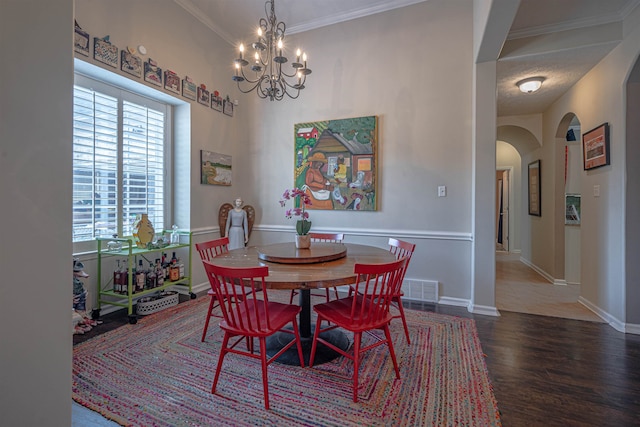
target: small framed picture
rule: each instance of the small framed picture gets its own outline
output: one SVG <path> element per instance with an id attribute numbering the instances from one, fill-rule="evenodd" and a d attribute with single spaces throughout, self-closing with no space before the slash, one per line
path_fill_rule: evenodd
<path id="1" fill-rule="evenodd" d="M 583 158 L 584 170 L 589 170 L 608 165 L 610 165 L 610 153 L 609 130 L 608 122 L 603 124 L 583 134 L 582 138 L 583 152 Z"/>
<path id="2" fill-rule="evenodd" d="M 139 78 L 142 76 L 142 62 L 141 58 L 136 56 L 132 54 L 128 51 L 123 49 L 121 52 L 121 69 L 122 71 Z"/>
<path id="3" fill-rule="evenodd" d="M 108 41 L 95 37 L 94 40 L 94 59 L 112 67 L 117 68 L 118 58 L 118 50 L 117 46 L 113 45 Z"/>
<path id="4" fill-rule="evenodd" d="M 144 80 L 154 85 L 158 86 L 162 86 L 162 69 L 158 67 L 156 63 L 150 59 L 144 63 Z"/>
<path id="5" fill-rule="evenodd" d="M 166 70 L 164 74 L 164 86 L 166 90 L 173 92 L 180 95 L 180 78 L 172 71 Z"/>
<path id="6" fill-rule="evenodd" d="M 532 161 L 528 166 L 528 201 L 529 215 L 537 216 L 541 216 L 541 190 L 540 179 L 541 177 L 540 160 Z"/>
<path id="7" fill-rule="evenodd" d="M 217 111 L 222 112 L 223 108 L 223 99 L 219 96 L 214 96 L 216 95 L 212 96 L 211 97 L 211 108 Z"/>
<path id="8" fill-rule="evenodd" d="M 89 46 L 90 38 L 89 34 L 84 31 L 79 27 L 75 26 L 74 45 L 74 50 L 79 53 L 85 56 L 89 56 Z"/>
<path id="9" fill-rule="evenodd" d="M 227 99 L 225 99 L 223 105 L 223 113 L 229 116 L 233 116 L 234 109 L 234 105 L 232 101 Z"/>
<path id="10" fill-rule="evenodd" d="M 187 79 L 183 79 L 182 82 L 182 96 L 188 99 L 195 101 L 197 97 L 196 89 L 196 85 L 192 82 Z"/>
<path id="11" fill-rule="evenodd" d="M 209 106 L 210 104 L 210 94 L 208 90 L 207 91 L 205 87 L 201 86 L 200 85 L 197 89 L 197 94 L 198 102 L 204 105 Z"/>
<path id="12" fill-rule="evenodd" d="M 580 225 L 581 207 L 581 194 L 565 194 L 565 225 Z"/>

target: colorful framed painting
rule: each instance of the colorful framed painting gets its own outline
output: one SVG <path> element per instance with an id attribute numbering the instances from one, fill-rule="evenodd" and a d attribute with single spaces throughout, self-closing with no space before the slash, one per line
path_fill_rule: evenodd
<path id="1" fill-rule="evenodd" d="M 294 187 L 302 188 L 310 197 L 313 203 L 306 209 L 368 211 L 377 211 L 378 149 L 378 116 L 361 117 L 300 123 L 294 125 Z"/>
<path id="2" fill-rule="evenodd" d="M 205 87 L 201 86 L 200 85 L 197 89 L 197 101 L 202 104 L 208 106 L 210 105 L 210 94 L 208 90 L 207 91 Z"/>
<path id="3" fill-rule="evenodd" d="M 118 50 L 117 46 L 111 44 L 109 41 L 95 37 L 94 38 L 94 59 L 112 67 L 117 68 L 118 58 Z"/>
<path id="4" fill-rule="evenodd" d="M 74 51 L 79 53 L 85 56 L 89 56 L 89 47 L 90 37 L 88 33 L 84 31 L 79 27 L 75 26 L 74 43 Z"/>
<path id="5" fill-rule="evenodd" d="M 610 164 L 610 153 L 609 130 L 608 122 L 603 124 L 583 134 L 582 138 L 583 148 L 583 160 L 584 170 L 589 170 L 608 165 Z"/>
<path id="6" fill-rule="evenodd" d="M 537 160 L 528 164 L 528 205 L 529 215 L 537 216 L 541 216 L 541 167 L 540 169 L 541 161 Z"/>
<path id="7" fill-rule="evenodd" d="M 164 85 L 165 89 L 176 94 L 180 94 L 180 83 L 181 79 L 172 71 L 166 70 L 164 74 Z"/>
<path id="8" fill-rule="evenodd" d="M 134 55 L 128 51 L 123 49 L 121 52 L 121 69 L 122 71 L 139 78 L 142 77 L 142 71 L 143 67 L 141 58 Z"/>
<path id="9" fill-rule="evenodd" d="M 228 99 L 225 99 L 223 102 L 223 112 L 224 114 L 232 117 L 234 112 L 234 105 L 232 101 Z"/>
<path id="10" fill-rule="evenodd" d="M 201 150 L 201 184 L 210 185 L 216 185 L 231 186 L 232 178 L 232 156 L 209 151 Z"/>
<path id="11" fill-rule="evenodd" d="M 196 84 L 191 81 L 187 79 L 183 79 L 182 82 L 182 96 L 185 98 L 195 101 L 197 99 Z"/>
<path id="12" fill-rule="evenodd" d="M 158 86 L 162 86 L 162 69 L 158 67 L 156 62 L 150 59 L 144 63 L 144 80 L 154 85 Z"/>

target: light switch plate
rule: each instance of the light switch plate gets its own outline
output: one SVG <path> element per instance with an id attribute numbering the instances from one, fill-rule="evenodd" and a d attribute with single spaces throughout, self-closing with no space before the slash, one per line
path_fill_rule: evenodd
<path id="1" fill-rule="evenodd" d="M 446 197 L 446 186 L 438 186 L 438 197 Z"/>
<path id="2" fill-rule="evenodd" d="M 600 186 L 598 185 L 594 185 L 593 190 L 593 196 L 595 197 L 599 197 L 600 195 Z"/>

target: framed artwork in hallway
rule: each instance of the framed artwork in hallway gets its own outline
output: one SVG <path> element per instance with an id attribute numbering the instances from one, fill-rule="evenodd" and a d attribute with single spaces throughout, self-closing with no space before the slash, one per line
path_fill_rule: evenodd
<path id="1" fill-rule="evenodd" d="M 583 148 L 583 152 L 584 170 L 589 170 L 608 165 L 610 164 L 609 123 L 603 123 L 603 124 L 583 134 L 582 138 Z"/>
<path id="2" fill-rule="evenodd" d="M 541 160 L 536 160 L 528 164 L 528 205 L 529 215 L 537 216 L 541 216 L 541 183 L 540 176 L 541 178 L 540 170 Z"/>

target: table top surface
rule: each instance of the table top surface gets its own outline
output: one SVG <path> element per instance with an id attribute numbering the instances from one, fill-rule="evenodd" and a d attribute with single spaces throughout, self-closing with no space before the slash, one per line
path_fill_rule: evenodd
<path id="1" fill-rule="evenodd" d="M 341 243 L 315 242 L 309 248 L 303 249 L 298 249 L 295 244 L 287 243 L 282 243 L 256 247 L 259 259 L 276 263 L 295 264 L 306 264 L 331 261 L 339 259 L 347 255 L 347 247 Z"/>
<path id="2" fill-rule="evenodd" d="M 216 265 L 228 267 L 251 267 L 261 265 L 269 266 L 269 274 L 266 278 L 267 286 L 272 289 L 312 289 L 347 285 L 355 283 L 354 267 L 356 263 L 367 264 L 392 262 L 396 258 L 388 249 L 348 243 L 342 244 L 318 244 L 318 250 L 325 245 L 335 245 L 346 248 L 346 256 L 326 262 L 300 263 L 293 264 L 270 262 L 260 259 L 259 252 L 269 251 L 268 247 L 272 246 L 282 251 L 287 251 L 282 247 L 290 244 L 291 252 L 295 252 L 295 242 L 282 244 L 268 245 L 258 247 L 248 247 L 233 250 L 215 257 L 211 262 Z"/>

